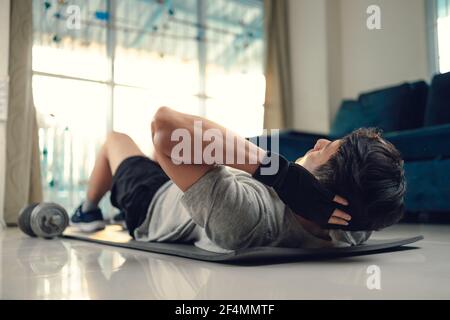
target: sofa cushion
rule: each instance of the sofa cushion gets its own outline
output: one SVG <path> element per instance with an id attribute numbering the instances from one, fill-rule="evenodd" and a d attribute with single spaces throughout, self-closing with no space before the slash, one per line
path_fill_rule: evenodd
<path id="1" fill-rule="evenodd" d="M 387 132 L 402 130 L 419 127 L 423 118 L 425 106 L 425 95 L 422 99 L 422 106 L 418 103 L 413 103 L 414 94 L 419 96 L 421 85 L 405 83 L 397 86 L 374 91 L 360 95 L 359 100 L 367 115 L 371 120 L 370 126 L 375 126 L 380 128 Z M 417 114 L 419 108 L 422 108 L 421 112 Z"/>
<path id="2" fill-rule="evenodd" d="M 403 104 L 403 108 L 400 121 L 400 130 L 408 130 L 423 127 L 428 95 L 429 88 L 428 84 L 424 81 L 419 81 L 410 84 L 410 88 L 411 92 L 409 102 L 408 104 Z"/>
<path id="3" fill-rule="evenodd" d="M 348 100 L 344 100 L 334 120 L 330 131 L 330 135 L 336 137 L 341 137 L 347 134 L 360 127 L 364 126 L 367 121 L 364 115 L 360 104 L 356 101 Z"/>
<path id="4" fill-rule="evenodd" d="M 450 123 L 450 72 L 443 74 L 437 75 L 433 78 L 428 97 L 428 103 L 426 108 L 425 121 L 425 126 L 430 126 L 442 124 Z"/>
<path id="5" fill-rule="evenodd" d="M 396 132 L 386 133 L 384 136 L 387 140 L 393 143 L 400 152 L 405 161 L 428 160 L 444 158 L 450 158 L 450 124 L 437 126 L 420 128 L 419 129 Z"/>
<path id="6" fill-rule="evenodd" d="M 382 129 L 387 132 L 411 129 L 422 127 L 428 88 L 426 82 L 420 81 L 411 84 L 407 83 L 392 87 L 361 94 L 357 102 L 348 100 L 344 101 L 335 118 L 330 132 L 331 136 L 342 136 L 349 133 L 355 129 L 362 127 L 377 127 Z"/>
<path id="7" fill-rule="evenodd" d="M 407 182 L 407 191 L 405 197 L 405 204 L 407 212 L 419 212 L 423 211 L 436 212 L 450 212 L 450 201 L 447 200 L 450 198 L 450 169 L 450 159 L 444 159 L 446 160 L 413 161 L 405 163 L 405 174 Z"/>

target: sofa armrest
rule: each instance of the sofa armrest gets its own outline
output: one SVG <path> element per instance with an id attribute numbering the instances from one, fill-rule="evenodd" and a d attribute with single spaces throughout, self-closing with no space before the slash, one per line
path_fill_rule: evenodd
<path id="1" fill-rule="evenodd" d="M 279 142 L 278 152 L 284 156 L 290 161 L 294 161 L 305 154 L 308 151 L 313 148 L 318 139 L 328 139 L 328 136 L 320 134 L 306 133 L 293 130 L 282 130 L 276 135 L 272 135 L 269 137 L 263 136 L 259 137 L 258 145 L 268 150 L 276 151 L 276 147 L 272 144 Z M 261 142 L 261 138 L 267 138 L 267 147 Z"/>

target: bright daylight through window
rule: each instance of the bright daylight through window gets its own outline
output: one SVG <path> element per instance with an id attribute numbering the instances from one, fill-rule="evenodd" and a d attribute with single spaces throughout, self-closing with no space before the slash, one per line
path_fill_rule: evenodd
<path id="1" fill-rule="evenodd" d="M 262 0 L 91 0 L 33 0 L 34 37 L 33 58 L 33 92 L 38 113 L 40 146 L 45 198 L 60 203 L 70 210 L 79 203 L 86 188 L 87 180 L 95 159 L 95 152 L 108 131 L 115 130 L 129 134 L 147 154 L 151 151 L 150 121 L 158 106 L 165 105 L 186 112 L 205 116 L 228 127 L 245 136 L 256 136 L 262 132 L 265 83 L 263 72 L 264 42 Z M 71 21 L 78 15 L 79 21 Z"/>
<path id="2" fill-rule="evenodd" d="M 450 0 L 437 0 L 437 13 L 438 17 L 437 22 L 438 53 L 439 63 L 439 70 L 442 74 L 450 71 Z"/>

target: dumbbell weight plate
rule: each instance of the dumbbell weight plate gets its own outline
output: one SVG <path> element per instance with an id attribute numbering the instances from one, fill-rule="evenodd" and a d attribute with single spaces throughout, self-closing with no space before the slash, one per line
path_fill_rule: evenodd
<path id="1" fill-rule="evenodd" d="M 38 204 L 39 203 L 34 203 L 22 208 L 22 209 L 19 214 L 18 224 L 21 231 L 31 237 L 36 237 L 36 235 L 31 228 L 30 220 L 31 214 L 33 210 Z"/>
<path id="2" fill-rule="evenodd" d="M 69 218 L 67 213 L 65 209 L 61 206 L 57 204 L 53 203 L 40 203 L 32 210 L 30 218 L 30 226 L 35 235 L 39 237 L 48 238 L 52 238 L 61 235 L 68 225 L 69 223 Z"/>

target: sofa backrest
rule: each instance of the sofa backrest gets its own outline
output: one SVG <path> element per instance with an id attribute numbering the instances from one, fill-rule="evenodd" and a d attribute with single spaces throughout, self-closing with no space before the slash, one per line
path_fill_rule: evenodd
<path id="1" fill-rule="evenodd" d="M 425 116 L 425 126 L 432 126 L 450 123 L 450 72 L 448 73 L 441 74 L 434 76 L 429 92 Z"/>
<path id="2" fill-rule="evenodd" d="M 359 96 L 358 101 L 347 100 L 343 102 L 332 125 L 330 136 L 342 136 L 349 133 L 355 129 L 362 127 L 377 127 L 387 132 L 398 131 L 417 128 L 423 126 L 423 122 L 428 91 L 428 85 L 423 81 L 412 83 L 407 83 L 362 94 Z"/>
<path id="3" fill-rule="evenodd" d="M 360 127 L 370 126 L 369 120 L 364 114 L 362 107 L 358 101 L 348 100 L 343 101 L 339 110 L 337 113 L 330 130 L 330 136 L 338 138 L 343 136 L 347 134 Z"/>
<path id="4" fill-rule="evenodd" d="M 410 97 L 410 101 L 409 105 L 405 105 L 405 109 L 403 111 L 403 115 L 404 115 L 400 129 L 401 130 L 406 130 L 419 128 L 424 126 L 424 120 L 428 94 L 429 90 L 428 84 L 424 81 L 419 81 L 410 84 L 411 93 Z"/>

